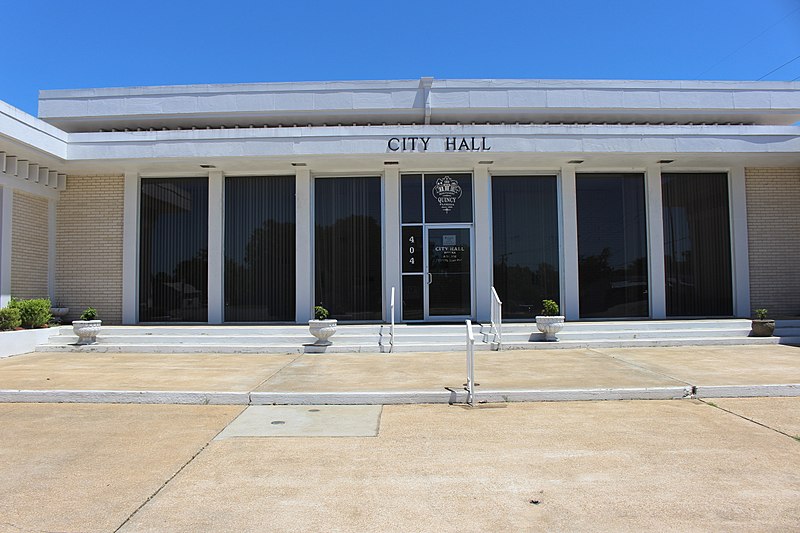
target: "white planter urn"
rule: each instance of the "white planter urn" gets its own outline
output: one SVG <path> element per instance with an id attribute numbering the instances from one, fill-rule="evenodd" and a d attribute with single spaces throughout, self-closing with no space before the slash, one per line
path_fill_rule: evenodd
<path id="1" fill-rule="evenodd" d="M 327 346 L 333 344 L 328 339 L 336 333 L 337 319 L 327 319 L 325 320 L 309 320 L 309 328 L 310 332 L 317 340 L 313 345 L 322 346 Z"/>
<path id="2" fill-rule="evenodd" d="M 96 337 L 101 330 L 102 320 L 90 320 L 88 321 L 76 320 L 72 322 L 74 332 L 79 338 L 77 344 L 80 345 L 86 345 L 95 344 L 97 341 Z"/>
<path id="3" fill-rule="evenodd" d="M 60 323 L 62 322 L 64 318 L 69 312 L 69 307 L 51 307 L 50 311 L 52 316 Z"/>
<path id="4" fill-rule="evenodd" d="M 563 328 L 565 320 L 565 316 L 536 316 L 536 324 L 539 331 L 543 333 L 545 341 L 558 341 L 556 334 Z"/>

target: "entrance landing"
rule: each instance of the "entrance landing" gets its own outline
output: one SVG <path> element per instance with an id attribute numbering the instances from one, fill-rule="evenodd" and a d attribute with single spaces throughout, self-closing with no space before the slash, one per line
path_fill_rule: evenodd
<path id="1" fill-rule="evenodd" d="M 341 404 L 460 403 L 465 401 L 465 354 L 455 352 L 379 354 L 305 354 L 296 356 L 276 355 L 173 354 L 33 353 L 0 360 L 0 402 L 180 403 L 239 404 Z M 590 399 L 661 399 L 703 397 L 800 396 L 800 347 L 778 346 L 690 347 L 686 348 L 535 350 L 484 352 L 476 355 L 477 402 L 581 400 Z"/>

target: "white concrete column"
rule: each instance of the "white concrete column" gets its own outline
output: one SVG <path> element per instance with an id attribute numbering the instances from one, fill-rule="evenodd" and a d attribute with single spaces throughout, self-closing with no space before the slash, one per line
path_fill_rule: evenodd
<path id="1" fill-rule="evenodd" d="M 385 313 L 386 321 L 391 320 L 391 288 L 395 287 L 395 321 L 400 321 L 401 262 L 402 264 L 401 249 L 400 182 L 399 169 L 395 166 L 386 166 L 384 173 L 384 266 Z"/>
<path id="2" fill-rule="evenodd" d="M 574 166 L 565 166 L 561 168 L 559 183 L 560 187 L 560 233 L 562 237 L 561 254 L 562 267 L 561 284 L 561 311 L 567 320 L 579 320 L 579 291 L 577 211 L 576 200 L 576 175 Z"/>
<path id="3" fill-rule="evenodd" d="M 748 235 L 745 171 L 744 167 L 733 167 L 729 175 L 729 188 L 731 227 L 733 280 L 734 285 L 733 290 L 734 313 L 736 317 L 746 318 L 751 316 Z"/>
<path id="4" fill-rule="evenodd" d="M 136 172 L 126 172 L 124 176 L 123 225 L 122 306 L 122 324 L 131 325 L 138 323 L 138 310 L 139 304 L 138 300 L 139 240 L 140 178 Z"/>
<path id="5" fill-rule="evenodd" d="M 312 312 L 314 304 L 314 285 L 313 244 L 314 240 L 313 229 L 313 196 L 312 192 L 313 184 L 309 169 L 305 167 L 296 167 L 296 174 L 296 314 L 296 321 L 301 324 L 313 318 Z"/>
<path id="6" fill-rule="evenodd" d="M 211 171 L 208 179 L 209 193 L 208 234 L 208 324 L 222 324 L 224 319 L 224 300 L 223 295 L 224 289 L 223 274 L 224 264 L 223 247 L 224 225 L 224 177 L 222 171 Z"/>
<path id="7" fill-rule="evenodd" d="M 488 169 L 487 165 L 476 165 L 473 172 L 474 204 L 474 231 L 475 241 L 474 245 L 476 304 L 476 320 L 481 321 L 489 321 L 491 317 L 491 289 L 493 277 L 492 260 L 492 244 L 491 195 Z"/>
<path id="8" fill-rule="evenodd" d="M 48 296 L 52 303 L 56 303 L 56 241 L 57 219 L 57 200 L 50 199 L 48 202 Z"/>
<path id="9" fill-rule="evenodd" d="M 12 234 L 13 208 L 13 190 L 8 187 L 0 187 L 0 307 L 8 306 L 11 296 Z"/>
<path id="10" fill-rule="evenodd" d="M 645 187 L 647 202 L 646 210 L 648 237 L 649 302 L 650 308 L 650 317 L 654 319 L 666 319 L 666 286 L 664 252 L 663 211 L 661 175 L 661 166 L 647 166 L 646 173 L 646 182 Z"/>

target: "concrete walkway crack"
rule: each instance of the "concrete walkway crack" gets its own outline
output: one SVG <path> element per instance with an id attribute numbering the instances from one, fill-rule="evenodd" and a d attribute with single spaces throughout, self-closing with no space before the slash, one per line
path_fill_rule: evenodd
<path id="1" fill-rule="evenodd" d="M 645 372 L 674 380 L 694 388 L 696 386 L 689 382 L 674 376 L 662 372 L 656 371 L 613 354 L 600 352 L 595 349 L 587 348 L 587 350 L 596 354 L 610 358 L 629 366 Z"/>
<path id="2" fill-rule="evenodd" d="M 748 421 L 752 423 L 788 437 L 796 442 L 800 442 L 800 436 L 793 435 L 767 425 L 725 408 L 718 405 L 714 402 L 698 398 L 697 400 L 702 403 Z"/>
<path id="3" fill-rule="evenodd" d="M 256 391 L 279 373 L 305 355 L 306 354 L 300 354 L 267 376 L 264 380 L 259 383 L 249 391 L 249 394 Z M 250 400 L 248 403 L 251 404 Z"/>
<path id="4" fill-rule="evenodd" d="M 197 457 L 209 446 L 214 440 L 233 420 L 232 420 L 222 428 L 215 432 L 213 436 L 196 452 L 175 472 L 166 480 L 162 484 L 162 485 L 133 511 L 114 531 L 116 533 L 120 531 L 127 523 L 129 523 L 138 512 L 151 501 L 175 478 Z M 234 419 L 241 415 L 241 411 Z M 243 407 L 243 412 L 246 407 Z"/>

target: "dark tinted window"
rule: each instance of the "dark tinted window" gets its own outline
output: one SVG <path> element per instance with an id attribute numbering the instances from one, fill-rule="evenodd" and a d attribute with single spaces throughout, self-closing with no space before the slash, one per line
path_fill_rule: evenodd
<path id="1" fill-rule="evenodd" d="M 207 261 L 208 239 L 208 180 L 204 178 L 153 179 L 147 178 L 141 182 L 140 224 L 139 320 L 143 322 L 206 322 L 208 318 L 208 265 Z"/>
<path id="2" fill-rule="evenodd" d="M 729 316 L 733 315 L 732 304 L 731 244 L 727 174 L 662 174 L 662 190 L 665 256 L 666 292 L 667 315 L 676 317 L 687 316 Z"/>
<path id="3" fill-rule="evenodd" d="M 540 311 L 542 299 L 559 300 L 559 240 L 557 186 L 556 176 L 520 176 L 506 177 L 492 176 L 492 187 L 494 286 L 503 304 L 503 316 L 511 318 L 532 318 Z"/>
<path id="4" fill-rule="evenodd" d="M 403 175 L 401 178 L 401 197 L 402 211 L 402 223 L 422 223 L 422 177 L 419 173 L 415 175 Z"/>
<path id="5" fill-rule="evenodd" d="M 423 305 L 423 284 L 424 280 L 423 276 L 417 275 L 404 275 L 402 280 L 403 284 L 402 305 L 402 316 L 403 320 L 421 320 L 424 318 Z"/>
<path id="6" fill-rule="evenodd" d="M 295 180 L 294 176 L 282 177 L 244 177 L 226 178 L 225 186 L 225 320 L 229 322 L 295 321 Z"/>
<path id="7" fill-rule="evenodd" d="M 579 285 L 580 317 L 587 318 L 644 317 L 649 316 L 647 249 L 644 182 L 643 174 L 581 174 L 576 179 L 579 267 Z"/>
<path id="8" fill-rule="evenodd" d="M 382 255 L 381 220 L 381 179 L 377 177 L 358 177 L 354 178 L 324 178 L 315 180 L 315 271 L 316 303 L 325 306 L 331 313 L 332 317 L 341 320 L 380 320 L 382 316 Z"/>

